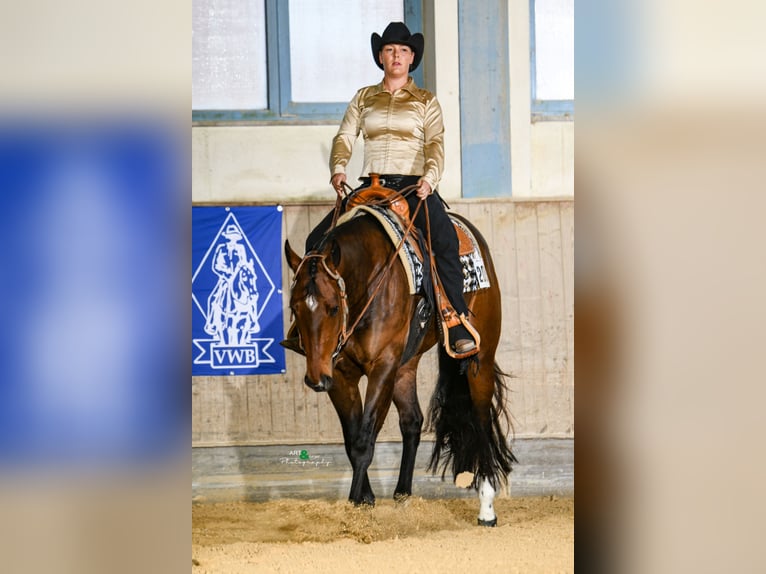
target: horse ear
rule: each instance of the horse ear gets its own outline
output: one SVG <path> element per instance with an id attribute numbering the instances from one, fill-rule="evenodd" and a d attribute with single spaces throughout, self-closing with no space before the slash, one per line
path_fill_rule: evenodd
<path id="1" fill-rule="evenodd" d="M 288 264 L 294 273 L 297 269 L 302 259 L 292 249 L 290 245 L 288 240 L 286 239 L 284 247 L 285 256 Z"/>
<path id="2" fill-rule="evenodd" d="M 333 240 L 331 254 L 333 265 L 337 268 L 340 263 L 341 255 L 340 247 L 337 241 Z"/>

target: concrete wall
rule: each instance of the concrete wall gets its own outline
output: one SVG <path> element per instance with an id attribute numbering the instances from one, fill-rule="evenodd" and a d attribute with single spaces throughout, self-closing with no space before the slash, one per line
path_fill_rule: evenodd
<path id="1" fill-rule="evenodd" d="M 195 126 L 192 131 L 193 165 L 193 202 L 237 202 L 241 201 L 276 202 L 318 200 L 332 200 L 334 193 L 327 183 L 329 179 L 328 161 L 330 142 L 337 129 L 338 121 L 316 125 L 239 124 L 235 125 Z M 573 195 L 574 122 L 532 122 L 530 110 L 529 0 L 509 0 L 509 43 L 511 138 L 512 189 L 507 192 L 515 198 L 540 197 L 569 197 Z M 447 200 L 461 197 L 460 140 L 460 91 L 458 63 L 458 15 L 457 0 L 439 0 L 425 10 L 424 25 L 428 38 L 431 63 L 426 73 L 425 84 L 436 93 L 443 109 L 446 133 L 445 142 L 447 163 L 440 190 Z M 361 145 L 357 145 L 348 174 L 358 174 L 361 169 Z"/>

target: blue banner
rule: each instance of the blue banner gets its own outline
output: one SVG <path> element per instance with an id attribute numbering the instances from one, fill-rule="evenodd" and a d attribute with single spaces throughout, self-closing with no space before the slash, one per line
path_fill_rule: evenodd
<path id="1" fill-rule="evenodd" d="M 281 277 L 282 238 L 281 234 L 282 206 L 257 206 L 253 207 L 192 207 L 193 253 L 192 280 L 192 375 L 230 375 L 273 374 L 285 372 L 285 353 L 279 342 L 283 337 L 283 319 Z"/>

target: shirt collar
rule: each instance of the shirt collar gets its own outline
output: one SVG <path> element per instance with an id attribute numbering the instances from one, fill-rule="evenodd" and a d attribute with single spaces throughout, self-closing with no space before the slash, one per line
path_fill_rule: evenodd
<path id="1" fill-rule="evenodd" d="M 408 76 L 408 82 L 399 90 L 404 90 L 411 94 L 411 95 L 419 100 L 423 99 L 416 84 L 411 76 Z M 386 91 L 383 86 L 383 81 L 375 86 L 373 94 L 376 95 Z"/>

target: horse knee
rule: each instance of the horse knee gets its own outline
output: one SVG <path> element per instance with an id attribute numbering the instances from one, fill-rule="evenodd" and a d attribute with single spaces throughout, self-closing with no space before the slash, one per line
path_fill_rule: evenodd
<path id="1" fill-rule="evenodd" d="M 403 436 L 420 435 L 421 433 L 424 420 L 423 414 L 418 412 L 406 417 L 401 417 L 399 423 L 400 431 Z"/>
<path id="2" fill-rule="evenodd" d="M 373 448 L 368 441 L 355 441 L 351 448 L 351 457 L 352 463 L 356 466 L 362 465 L 366 467 L 371 463 L 373 456 Z"/>

